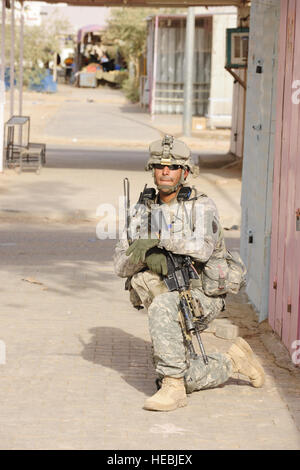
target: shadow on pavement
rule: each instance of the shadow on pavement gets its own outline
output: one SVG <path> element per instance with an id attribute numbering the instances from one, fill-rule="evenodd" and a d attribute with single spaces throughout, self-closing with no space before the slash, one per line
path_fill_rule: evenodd
<path id="1" fill-rule="evenodd" d="M 47 147 L 47 157 L 46 168 L 88 169 L 105 169 L 129 171 L 144 171 L 146 162 L 148 158 L 148 147 L 149 143 L 145 141 L 145 150 L 136 150 L 132 149 L 128 150 L 122 146 L 118 149 L 88 148 L 83 147 L 51 146 Z M 206 156 L 206 161 L 200 164 L 200 174 L 209 173 L 218 176 L 223 176 L 228 179 L 235 178 L 241 179 L 241 169 L 237 168 L 222 169 L 222 167 L 232 161 L 232 157 L 227 154 L 213 154 Z M 202 156 L 201 152 L 193 151 L 192 156 L 195 164 L 198 165 L 198 158 Z"/>
<path id="2" fill-rule="evenodd" d="M 147 145 L 145 142 L 145 151 L 127 150 L 119 149 L 121 150 L 111 150 L 63 147 L 50 147 L 47 151 L 47 159 L 46 168 L 86 169 L 106 169 L 130 171 L 143 171 L 144 169 L 148 154 L 147 149 Z"/>
<path id="3" fill-rule="evenodd" d="M 155 382 L 156 376 L 152 361 L 151 343 L 126 332 L 122 329 L 111 327 L 97 327 L 89 330 L 92 336 L 89 343 L 84 343 L 80 337 L 79 339 L 83 347 L 81 355 L 84 359 L 99 365 L 113 369 L 119 373 L 123 380 L 133 387 L 147 395 L 153 394 L 156 390 Z"/>
<path id="4" fill-rule="evenodd" d="M 37 225 L 6 225 L 0 231 L 0 272 L 6 272 L 13 273 L 17 283 L 28 288 L 39 289 L 43 287 L 47 292 L 69 297 L 70 295 L 74 298 L 81 295 L 83 291 L 93 290 L 110 295 L 112 282 L 116 279 L 111 263 L 116 240 L 98 240 L 95 235 L 95 228 L 91 226 L 82 227 L 58 225 L 49 227 Z M 36 286 L 32 283 L 25 282 L 27 278 L 43 282 L 41 286 Z"/>
<path id="5" fill-rule="evenodd" d="M 156 375 L 152 359 L 152 347 L 151 343 L 124 331 L 118 328 L 110 327 L 98 327 L 88 330 L 92 335 L 90 342 L 86 344 L 80 337 L 79 339 L 83 347 L 81 355 L 84 359 L 99 365 L 113 369 L 119 373 L 123 380 L 133 387 L 147 395 L 155 394 L 156 388 L 155 381 Z M 230 378 L 227 382 L 215 388 L 222 388 L 228 385 L 249 386 L 249 382 L 244 380 L 234 378 Z"/>

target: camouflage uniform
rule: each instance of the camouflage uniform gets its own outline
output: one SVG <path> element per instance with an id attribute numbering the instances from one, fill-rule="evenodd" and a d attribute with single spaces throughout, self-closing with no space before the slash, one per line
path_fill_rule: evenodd
<path id="1" fill-rule="evenodd" d="M 143 262 L 133 266 L 125 253 L 129 245 L 125 234 L 115 248 L 114 263 L 116 274 L 122 277 L 131 277 L 131 286 L 138 295 L 140 302 L 148 311 L 149 329 L 153 347 L 155 368 L 159 376 L 185 377 L 187 392 L 213 387 L 225 382 L 230 376 L 232 372 L 231 362 L 226 355 L 216 353 L 208 356 L 210 362 L 207 367 L 200 356 L 197 360 L 190 360 L 187 355 L 178 315 L 179 297 L 178 292 L 169 292 L 159 275 L 148 270 L 144 270 L 146 266 Z M 190 218 L 186 217 L 186 225 L 182 225 L 184 237 L 176 239 L 173 234 L 176 233 L 176 220 L 172 225 L 170 236 L 160 240 L 159 246 L 165 248 L 173 253 L 190 255 L 196 262 L 203 263 L 212 258 L 222 258 L 225 247 L 223 235 L 215 205 L 208 197 L 202 196 L 195 203 L 204 207 L 204 235 L 199 251 L 199 242 L 193 239 L 190 226 Z M 218 316 L 224 305 L 224 299 L 220 297 L 208 297 L 201 288 L 201 277 L 197 285 L 190 290 L 197 301 L 208 323 Z M 136 227 L 140 227 L 140 231 L 136 234 L 137 238 L 142 230 L 142 215 L 137 215 L 136 220 L 131 221 Z M 185 204 L 188 215 L 193 203 L 188 200 Z M 177 206 L 174 202 L 169 209 L 172 215 L 172 206 Z"/>
<path id="2" fill-rule="evenodd" d="M 212 354 L 208 355 L 209 363 L 205 365 L 201 357 L 192 361 L 187 354 L 179 318 L 179 295 L 177 291 L 169 292 L 160 275 L 147 270 L 147 265 L 141 262 L 133 265 L 125 252 L 129 246 L 125 232 L 115 249 L 114 260 L 115 271 L 118 276 L 131 279 L 131 292 L 134 298 L 135 306 L 142 305 L 148 310 L 149 328 L 153 346 L 153 355 L 156 371 L 160 377 L 168 376 L 178 378 L 184 376 L 187 392 L 216 386 L 226 381 L 232 373 L 232 367 L 230 359 L 224 354 Z M 201 267 L 209 260 L 222 260 L 226 251 L 223 234 L 216 206 L 210 198 L 202 194 L 183 202 L 177 203 L 176 197 L 170 204 L 158 204 L 157 198 L 152 205 L 142 207 L 131 219 L 130 239 L 147 238 L 149 235 L 149 220 L 151 217 L 151 229 L 160 240 L 157 246 L 175 254 L 191 256 L 197 270 L 201 273 Z M 224 298 L 220 296 L 208 296 L 203 292 L 201 274 L 199 280 L 192 281 L 191 291 L 208 323 L 216 318 L 225 305 Z M 159 218 L 164 221 L 158 231 L 155 221 Z"/>
<path id="3" fill-rule="evenodd" d="M 185 347 L 181 327 L 179 321 L 178 312 L 179 294 L 176 292 L 170 292 L 156 296 L 148 309 L 149 327 L 150 335 L 152 340 L 154 355 L 154 362 L 157 373 L 161 377 L 168 376 L 185 378 L 187 392 L 190 393 L 193 391 L 216 386 L 227 381 L 232 373 L 232 367 L 230 359 L 224 354 L 215 353 L 208 355 L 208 365 L 204 364 L 203 360 L 200 356 L 195 361 L 189 358 Z M 203 298 L 203 294 L 198 288 L 192 291 L 196 298 Z"/>

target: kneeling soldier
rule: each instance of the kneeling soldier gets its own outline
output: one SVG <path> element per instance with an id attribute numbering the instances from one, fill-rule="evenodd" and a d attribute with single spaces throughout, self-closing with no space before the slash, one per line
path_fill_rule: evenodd
<path id="1" fill-rule="evenodd" d="M 264 372 L 249 345 L 239 337 L 226 354 L 216 353 L 201 357 L 190 353 L 188 348 L 180 311 L 180 292 L 175 289 L 168 288 L 175 273 L 170 274 L 168 259 L 191 260 L 195 276 L 191 276 L 190 287 L 196 314 L 196 324 L 200 324 L 202 331 L 225 307 L 226 292 L 231 291 L 226 283 L 229 278 L 227 252 L 217 209 L 213 201 L 204 194 L 198 192 L 186 184 L 187 175 L 193 171 L 190 151 L 186 144 L 169 136 L 165 136 L 163 140 L 153 142 L 150 146 L 150 156 L 145 170 L 152 170 L 157 192 L 152 188 L 144 190 L 126 232 L 115 248 L 114 261 L 115 271 L 118 276 L 127 278 L 127 287 L 130 292 L 130 297 L 135 307 L 140 308 L 144 306 L 148 311 L 149 329 L 153 347 L 153 359 L 161 387 L 154 395 L 146 400 L 144 408 L 148 410 L 170 411 L 187 404 L 186 394 L 198 390 L 215 387 L 226 382 L 232 374 L 238 372 L 248 377 L 253 386 L 262 387 L 264 380 Z M 168 276 L 169 282 L 164 282 Z"/>

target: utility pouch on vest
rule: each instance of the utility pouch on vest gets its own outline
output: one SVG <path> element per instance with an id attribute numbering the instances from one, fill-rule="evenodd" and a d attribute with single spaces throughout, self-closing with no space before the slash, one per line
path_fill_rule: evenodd
<path id="1" fill-rule="evenodd" d="M 227 250 L 225 257 L 220 259 L 211 257 L 206 264 L 202 272 L 202 285 L 204 293 L 209 296 L 217 296 L 228 293 L 237 294 L 241 288 L 246 282 L 246 268 L 238 252 L 231 252 Z"/>
<path id="2" fill-rule="evenodd" d="M 227 292 L 237 294 L 241 288 L 246 284 L 246 277 L 247 271 L 246 267 L 241 258 L 238 252 L 231 252 L 227 250 L 226 260 L 229 268 L 227 283 Z"/>
<path id="3" fill-rule="evenodd" d="M 227 264 L 226 259 L 222 259 L 210 258 L 206 264 L 202 272 L 202 287 L 205 294 L 209 296 L 218 296 L 227 293 L 227 288 L 226 283 L 228 276 L 229 269 Z"/>

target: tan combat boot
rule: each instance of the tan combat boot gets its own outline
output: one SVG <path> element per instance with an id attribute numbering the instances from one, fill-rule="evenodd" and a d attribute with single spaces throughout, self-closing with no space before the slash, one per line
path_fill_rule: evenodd
<path id="1" fill-rule="evenodd" d="M 230 348 L 227 354 L 230 358 L 232 362 L 234 372 L 239 373 L 248 377 L 254 387 L 261 387 L 264 383 L 265 378 L 265 374 L 263 369 L 259 362 L 256 358 L 250 346 L 246 341 L 239 337 L 235 342 Z"/>
<path id="2" fill-rule="evenodd" d="M 187 405 L 187 400 L 185 388 L 184 379 L 182 378 L 175 378 L 165 376 L 162 381 L 162 388 L 151 397 L 146 400 L 143 408 L 147 410 L 158 411 L 171 411 L 177 408 L 182 407 Z"/>

